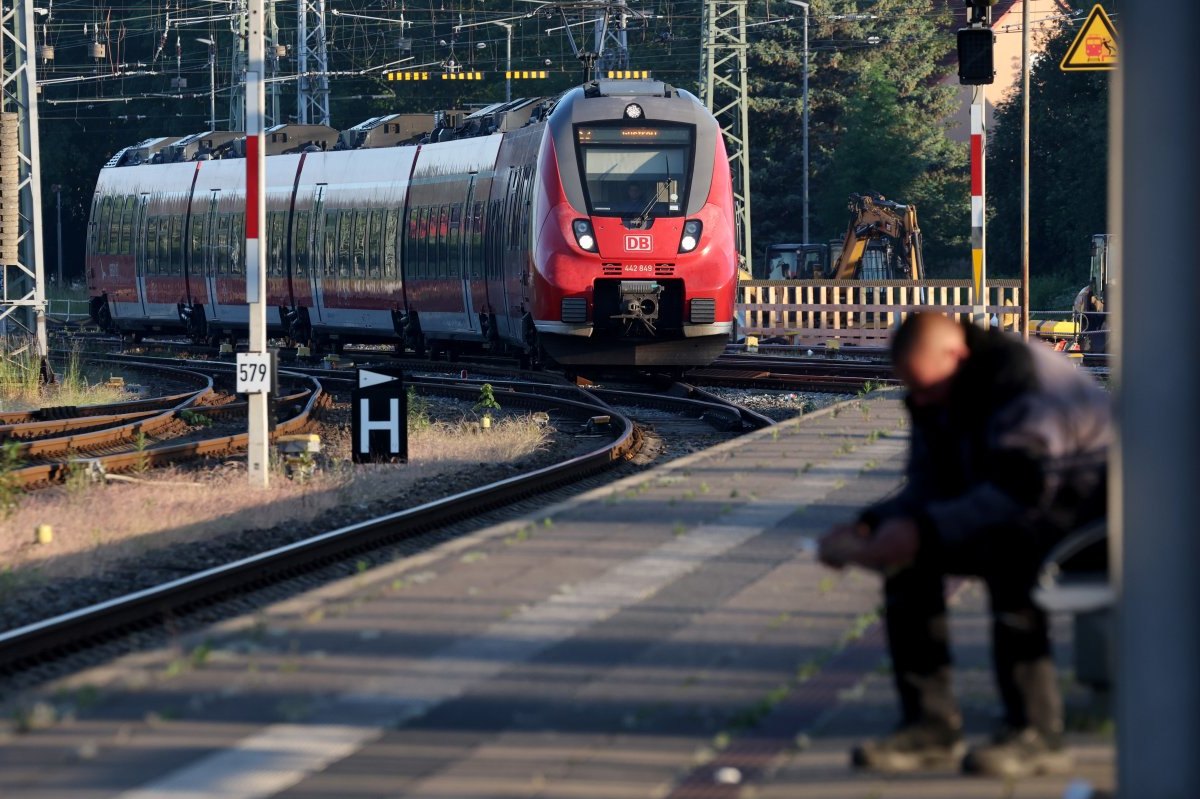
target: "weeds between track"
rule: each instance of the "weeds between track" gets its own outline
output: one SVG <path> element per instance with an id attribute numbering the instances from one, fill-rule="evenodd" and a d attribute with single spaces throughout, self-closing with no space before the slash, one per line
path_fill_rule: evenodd
<path id="1" fill-rule="evenodd" d="M 374 502 L 403 495 L 418 482 L 436 480 L 450 486 L 483 463 L 509 463 L 546 448 L 552 431 L 529 414 L 499 418 L 485 434 L 472 419 L 450 422 L 431 419 L 427 406 L 419 408 L 416 424 L 410 425 L 408 465 L 350 466 L 347 442 L 327 442 L 318 474 L 304 482 L 288 480 L 278 468 L 267 492 L 248 486 L 240 460 L 205 470 L 179 468 L 162 471 L 133 483 L 100 483 L 70 480 L 60 486 L 24 496 L 4 521 L 5 534 L 0 537 L 0 563 L 7 564 L 2 578 L 24 581 L 79 577 L 98 573 L 115 563 L 161 547 L 225 535 L 311 522 L 327 512 L 366 506 Z M 33 546 L 33 532 L 40 523 L 53 526 L 53 544 Z"/>
<path id="2" fill-rule="evenodd" d="M 0 338 L 0 411 L 32 409 L 53 406 L 65 406 L 112 403 L 126 398 L 124 389 L 110 387 L 102 383 L 90 384 L 85 373 L 82 355 L 78 350 L 71 351 L 64 362 L 58 364 L 60 371 L 54 384 L 47 385 L 42 382 L 40 361 L 32 341 L 24 338 Z"/>

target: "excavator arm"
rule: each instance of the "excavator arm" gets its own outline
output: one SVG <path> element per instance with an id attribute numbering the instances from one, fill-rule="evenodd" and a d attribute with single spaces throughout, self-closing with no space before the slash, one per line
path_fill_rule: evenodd
<path id="1" fill-rule="evenodd" d="M 834 279 L 857 279 L 868 244 L 873 240 L 886 239 L 893 245 L 888 271 L 901 279 L 921 279 L 924 275 L 921 234 L 918 226 L 915 206 L 895 203 L 878 194 L 852 194 L 849 199 L 850 218 L 840 254 L 830 273 Z"/>

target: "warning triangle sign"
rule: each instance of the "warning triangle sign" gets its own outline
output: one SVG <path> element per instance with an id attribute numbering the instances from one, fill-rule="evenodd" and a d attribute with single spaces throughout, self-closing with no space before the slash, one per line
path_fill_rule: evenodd
<path id="1" fill-rule="evenodd" d="M 1060 65 L 1061 70 L 1065 72 L 1078 71 L 1108 71 L 1116 68 L 1118 61 L 1118 47 L 1116 30 L 1102 6 L 1097 4 L 1092 9 Z"/>

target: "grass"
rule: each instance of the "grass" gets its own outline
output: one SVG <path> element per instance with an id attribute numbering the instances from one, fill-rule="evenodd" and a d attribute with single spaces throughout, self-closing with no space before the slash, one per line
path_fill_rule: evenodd
<path id="1" fill-rule="evenodd" d="M 58 367 L 57 382 L 51 385 L 44 385 L 41 378 L 41 362 L 30 339 L 9 337 L 0 341 L 0 411 L 30 409 L 50 406 L 104 404 L 126 399 L 125 391 L 101 383 L 91 384 L 85 374 L 83 356 L 77 351 L 72 351 Z"/>
<path id="2" fill-rule="evenodd" d="M 243 470 L 149 472 L 137 483 L 85 483 L 51 488 L 25 495 L 3 522 L 0 538 L 0 561 L 10 570 L 0 580 L 0 594 L 25 584 L 24 575 L 38 572 L 40 579 L 91 575 L 151 549 L 226 535 L 290 524 L 302 525 L 313 522 L 324 513 L 351 506 L 369 509 L 372 503 L 394 500 L 416 484 L 446 480 L 487 463 L 513 462 L 545 447 L 550 429 L 527 415 L 501 418 L 485 433 L 469 418 L 457 423 L 431 422 L 427 427 L 410 432 L 408 465 L 368 465 L 352 467 L 337 460 L 305 482 L 289 481 L 279 472 L 266 492 L 249 487 Z M 51 544 L 35 547 L 28 545 L 38 524 L 52 524 L 55 538 Z M 551 527 L 553 522 L 547 518 L 540 526 Z"/>

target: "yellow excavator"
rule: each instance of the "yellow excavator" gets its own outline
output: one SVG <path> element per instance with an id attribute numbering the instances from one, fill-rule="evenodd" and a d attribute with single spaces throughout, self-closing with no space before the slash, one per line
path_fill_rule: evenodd
<path id="1" fill-rule="evenodd" d="M 844 239 L 828 243 L 772 244 L 767 247 L 764 259 L 755 265 L 753 278 L 772 280 L 810 279 L 856 279 L 860 280 L 921 279 L 924 275 L 921 234 L 917 221 L 916 207 L 886 200 L 881 194 L 850 194 L 848 205 L 850 216 Z M 750 279 L 752 275 L 742 274 L 743 279 Z"/>
<path id="2" fill-rule="evenodd" d="M 893 279 L 919 280 L 923 278 L 924 270 L 921 233 L 917 221 L 916 207 L 887 200 L 880 194 L 871 193 L 863 195 L 851 194 L 849 200 L 850 219 L 840 252 L 828 276 L 835 279 L 884 280 Z"/>

